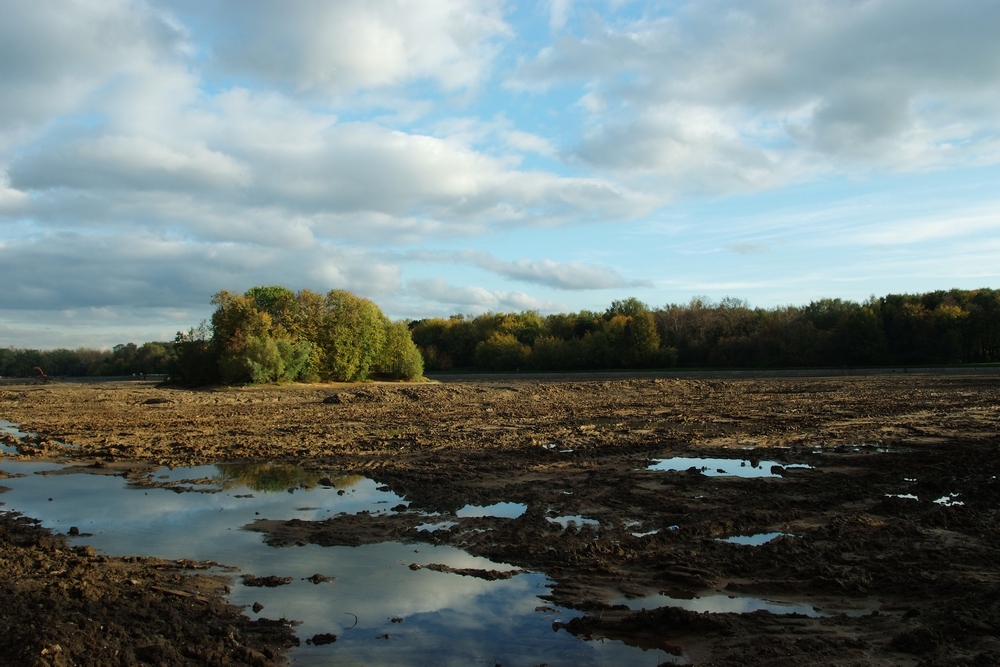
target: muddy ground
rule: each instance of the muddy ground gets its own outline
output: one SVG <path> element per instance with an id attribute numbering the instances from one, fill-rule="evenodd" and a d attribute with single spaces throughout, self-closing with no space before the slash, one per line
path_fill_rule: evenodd
<path id="1" fill-rule="evenodd" d="M 408 501 L 392 515 L 337 516 L 322 522 L 261 522 L 251 525 L 274 544 L 350 545 L 391 540 L 432 541 L 547 574 L 556 584 L 546 599 L 579 611 L 559 622 L 558 629 L 589 638 L 607 637 L 682 654 L 692 663 L 710 665 L 999 665 L 1000 646 L 1000 377 L 899 374 L 833 378 L 558 380 L 509 379 L 417 384 L 317 385 L 188 391 L 141 383 L 0 385 L 0 417 L 41 436 L 15 443 L 24 457 L 74 457 L 87 465 L 138 472 L 149 466 L 244 461 L 277 462 L 367 476 L 387 485 Z M 68 602 L 38 608 L 37 590 L 83 603 L 88 593 L 71 593 L 87 577 L 101 577 L 102 595 L 145 595 L 148 614 L 219 616 L 218 622 L 199 617 L 206 647 L 224 648 L 215 632 L 221 622 L 242 647 L 244 635 L 271 643 L 250 649 L 261 664 L 278 659 L 288 637 L 257 632 L 218 601 L 217 589 L 198 592 L 198 601 L 158 590 L 209 585 L 170 572 L 163 563 L 129 563 L 70 550 L 21 521 L 17 531 L 9 518 L 0 537 L 1 558 L 24 563 L 0 574 L 7 608 L 0 616 L 0 632 L 31 648 L 38 664 L 56 664 L 81 633 L 104 637 L 103 630 L 79 621 Z M 823 617 L 769 614 L 699 614 L 668 606 L 633 612 L 613 602 L 662 592 L 677 598 L 724 593 L 813 605 Z M 764 460 L 773 476 L 749 479 L 708 474 L 713 470 L 652 471 L 646 468 L 655 460 L 677 456 Z M 519 519 L 459 518 L 450 530 L 417 532 L 425 511 L 452 513 L 467 504 L 524 503 L 529 508 Z M 729 543 L 718 538 L 772 532 L 787 534 L 760 547 Z M 549 520 L 556 515 L 594 520 L 567 528 Z M 138 632 L 109 608 L 107 624 Z M 30 586 L 17 596 L 9 593 L 30 571 Z M 92 661 L 73 653 L 73 664 L 118 664 Z M 45 613 L 45 632 L 31 620 Z M 63 653 L 41 655 L 57 643 Z M 157 645 L 178 641 L 160 634 Z"/>

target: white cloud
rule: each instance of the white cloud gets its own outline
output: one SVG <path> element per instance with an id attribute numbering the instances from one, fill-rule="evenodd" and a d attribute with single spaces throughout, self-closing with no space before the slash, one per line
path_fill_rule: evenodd
<path id="1" fill-rule="evenodd" d="M 144 137 L 103 136 L 60 146 L 51 152 L 35 154 L 14 163 L 10 170 L 12 185 L 21 190 L 43 190 L 57 187 L 78 189 L 177 190 L 193 191 L 244 186 L 249 183 L 248 165 L 243 165 L 228 155 L 208 149 L 201 141 L 181 141 L 172 146 Z"/>
<path id="2" fill-rule="evenodd" d="M 553 312 L 566 309 L 565 304 L 539 299 L 519 291 L 493 291 L 477 286 L 454 286 L 439 278 L 410 280 L 407 284 L 407 291 L 413 295 L 432 301 L 453 306 L 457 312 L 470 311 L 477 313 L 492 311 L 513 311 L 536 310 L 543 312 Z"/>
<path id="3" fill-rule="evenodd" d="M 550 10 L 550 27 L 554 29 L 559 29 L 565 26 L 570 12 L 572 8 L 573 0 L 549 0 Z"/>
<path id="4" fill-rule="evenodd" d="M 293 289 L 308 288 L 320 291 L 343 288 L 371 298 L 397 291 L 401 284 L 399 268 L 360 250 L 322 243 L 306 249 L 256 246 L 226 242 L 195 242 L 124 231 L 117 234 L 65 232 L 49 233 L 0 245 L 0 263 L 5 269 L 4 291 L 0 296 L 0 309 L 55 310 L 130 306 L 181 309 L 206 307 L 213 293 L 223 288 L 239 292 L 259 284 L 283 284 Z"/>
<path id="5" fill-rule="evenodd" d="M 999 160 L 1000 108 L 1000 11 L 991 3 L 964 3 L 959 7 L 930 1 L 886 0 L 846 3 L 836 0 L 778 1 L 706 0 L 680 4 L 668 16 L 594 20 L 584 35 L 564 35 L 523 63 L 509 82 L 513 87 L 538 90 L 577 81 L 588 88 L 579 105 L 591 113 L 590 129 L 578 147 L 577 157 L 597 169 L 617 171 L 629 180 L 656 177 L 670 192 L 689 193 L 748 191 L 808 179 L 829 171 L 854 171 L 871 167 L 907 170 Z"/>
<path id="6" fill-rule="evenodd" d="M 448 91 L 477 86 L 490 69 L 499 42 L 511 33 L 503 19 L 501 3 L 496 0 L 386 0 L 378 3 L 361 0 L 302 0 L 291 4 L 280 0 L 265 0 L 252 3 L 230 0 L 210 4 L 192 1 L 160 3 L 186 17 L 197 17 L 195 24 L 206 26 L 194 34 L 211 45 L 212 59 L 208 66 L 221 75 L 244 74 L 283 89 L 341 94 L 356 90 L 400 85 L 427 78 Z"/>
<path id="7" fill-rule="evenodd" d="M 111 82 L 120 71 L 143 67 L 152 61 L 169 58 L 185 49 L 185 38 L 175 23 L 140 2 L 129 0 L 79 0 L 72 2 L 53 0 L 33 0 L 29 2 L 3 0 L 0 4 L 0 86 L 4 93 L 0 97 L 0 130 L 45 123 L 58 114 L 76 111 L 84 100 Z"/>
<path id="8" fill-rule="evenodd" d="M 409 253 L 406 257 L 420 261 L 462 263 L 469 264 L 505 277 L 564 290 L 591 290 L 621 287 L 653 287 L 649 280 L 627 280 L 616 270 L 610 267 L 590 265 L 580 262 L 558 262 L 551 260 L 535 260 L 521 259 L 509 262 L 500 259 L 485 251 L 468 250 L 451 252 L 417 251 Z"/>
<path id="9" fill-rule="evenodd" d="M 555 154 L 555 149 L 551 143 L 544 138 L 537 135 L 517 130 L 510 130 L 503 133 L 503 138 L 506 144 L 512 148 L 519 151 L 535 153 L 546 156 L 551 156 Z"/>
<path id="10" fill-rule="evenodd" d="M 993 211 L 982 213 L 967 213 L 908 220 L 858 232 L 852 240 L 861 244 L 890 247 L 954 239 L 984 232 L 1000 232 L 1000 215 Z"/>

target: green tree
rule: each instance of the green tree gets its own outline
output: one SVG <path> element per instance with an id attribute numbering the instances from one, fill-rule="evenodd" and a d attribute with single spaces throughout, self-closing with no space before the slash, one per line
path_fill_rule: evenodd
<path id="1" fill-rule="evenodd" d="M 374 303 L 342 290 L 332 290 L 325 296 L 322 323 L 316 343 L 322 347 L 325 353 L 320 374 L 326 379 L 342 381 L 355 381 L 367 379 L 386 342 L 386 332 L 389 322 Z"/>
<path id="2" fill-rule="evenodd" d="M 401 321 L 391 323 L 387 326 L 385 343 L 373 369 L 376 374 L 393 379 L 410 380 L 420 377 L 423 373 L 423 359 L 419 350 L 412 339 L 410 331 L 406 323 Z"/>
<path id="3" fill-rule="evenodd" d="M 508 371 L 527 367 L 530 353 L 530 348 L 522 343 L 512 334 L 495 332 L 486 340 L 479 343 L 476 348 L 476 365 L 484 369 L 498 371 Z"/>

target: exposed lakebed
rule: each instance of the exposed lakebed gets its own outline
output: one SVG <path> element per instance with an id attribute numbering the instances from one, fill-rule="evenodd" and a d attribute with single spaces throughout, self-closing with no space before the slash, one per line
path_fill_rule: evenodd
<path id="1" fill-rule="evenodd" d="M 114 664 L 114 649 L 156 651 L 155 663 L 181 667 L 194 638 L 202 655 L 226 655 L 247 667 L 262 664 L 257 655 L 236 656 L 230 625 L 251 639 L 259 630 L 219 604 L 205 616 L 226 580 L 248 617 L 301 619 L 293 660 L 317 662 L 505 664 L 656 664 L 670 660 L 733 667 L 784 662 L 824 665 L 1000 664 L 997 509 L 1000 499 L 996 428 L 1000 391 L 996 378 L 907 377 L 701 380 L 549 380 L 459 381 L 426 385 L 293 386 L 187 391 L 136 383 L 0 384 L 0 416 L 39 435 L 1 440 L 21 460 L 73 458 L 90 474 L 49 474 L 32 512 L 57 531 L 82 533 L 67 550 L 58 537 L 1 538 L 5 591 L 21 591 L 0 612 L 0 654 L 3 664 L 22 664 L 57 643 L 75 664 L 86 664 L 114 624 L 120 641 L 102 658 Z M 147 532 L 134 551 L 152 558 L 105 558 L 87 550 L 107 533 L 92 510 L 61 518 L 47 509 L 67 500 L 61 487 L 83 476 L 114 484 L 115 511 L 129 518 L 148 497 L 158 506 L 184 502 L 165 517 L 128 519 Z M 161 541 L 176 552 L 241 567 L 218 578 L 187 576 L 155 558 Z M 270 462 L 265 466 L 184 468 L 227 461 Z M 172 636 L 173 623 L 149 626 L 154 619 L 199 620 Z M 173 513 L 180 526 L 173 538 L 156 538 Z M 204 552 L 189 547 L 204 533 L 217 543 Z M 110 600 L 121 608 L 106 606 L 98 626 L 92 608 Z M 187 513 L 198 513 L 211 529 L 196 529 Z M 649 470 L 650 462 L 666 460 L 673 470 Z M 0 498 L 16 510 L 17 488 Z M 30 478 L 0 479 L 11 489 Z M 259 649 L 286 646 L 280 636 Z M 334 392 L 353 400 L 327 401 Z M 208 603 L 175 594 L 203 595 Z"/>

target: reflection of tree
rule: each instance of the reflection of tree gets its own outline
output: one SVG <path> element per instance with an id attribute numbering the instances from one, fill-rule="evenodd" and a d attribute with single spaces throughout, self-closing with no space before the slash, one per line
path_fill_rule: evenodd
<path id="1" fill-rule="evenodd" d="M 259 492 L 278 492 L 298 488 L 311 489 L 321 484 L 341 489 L 345 489 L 356 484 L 364 478 L 358 475 L 332 475 L 320 472 L 305 471 L 300 467 L 289 465 L 242 463 L 217 464 L 218 474 L 215 478 L 224 490 L 242 485 Z"/>

